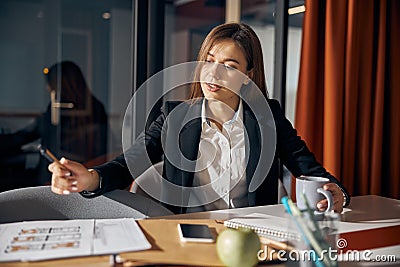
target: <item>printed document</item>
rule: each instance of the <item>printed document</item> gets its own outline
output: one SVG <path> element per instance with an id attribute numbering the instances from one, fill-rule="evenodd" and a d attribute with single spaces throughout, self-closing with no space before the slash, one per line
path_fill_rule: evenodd
<path id="1" fill-rule="evenodd" d="M 69 220 L 51 221 L 32 221 L 4 224 L 0 224 L 0 262 L 11 261 L 31 261 L 71 257 L 95 255 L 108 254 L 114 254 L 122 252 L 142 250 L 152 248 L 150 244 L 134 219 L 128 218 L 124 219 Z"/>

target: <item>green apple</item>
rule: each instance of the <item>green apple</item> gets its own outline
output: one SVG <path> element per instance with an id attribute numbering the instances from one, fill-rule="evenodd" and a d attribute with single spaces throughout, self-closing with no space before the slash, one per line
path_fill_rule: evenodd
<path id="1" fill-rule="evenodd" d="M 216 244 L 217 253 L 220 259 L 226 266 L 233 267 L 250 267 L 254 266 L 258 263 L 258 259 L 257 255 L 259 250 L 261 246 L 258 235 L 252 230 L 243 228 L 235 229 L 227 228 L 220 233 L 217 239 Z"/>

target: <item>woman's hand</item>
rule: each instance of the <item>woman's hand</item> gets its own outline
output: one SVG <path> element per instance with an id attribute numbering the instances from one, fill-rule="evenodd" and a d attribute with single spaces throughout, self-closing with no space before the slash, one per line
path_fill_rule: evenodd
<path id="1" fill-rule="evenodd" d="M 63 158 L 60 161 L 61 165 L 53 163 L 48 166 L 49 171 L 52 172 L 52 176 L 51 189 L 54 193 L 61 194 L 68 194 L 71 192 L 80 192 L 84 190 L 90 191 L 94 191 L 98 188 L 99 184 L 99 174 L 95 171 L 89 171 L 86 167 L 79 163 L 74 161 Z"/>
<path id="2" fill-rule="evenodd" d="M 323 186 L 323 189 L 331 192 L 334 202 L 333 210 L 336 212 L 340 213 L 343 211 L 344 197 L 342 191 L 337 184 L 333 183 L 328 183 Z M 328 207 L 328 203 L 327 199 L 325 199 L 318 202 L 317 206 L 319 210 L 324 211 Z"/>

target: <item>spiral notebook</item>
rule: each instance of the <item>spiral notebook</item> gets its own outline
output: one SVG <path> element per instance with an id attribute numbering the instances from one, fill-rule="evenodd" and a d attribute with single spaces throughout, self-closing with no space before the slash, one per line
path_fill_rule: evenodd
<path id="1" fill-rule="evenodd" d="M 245 216 L 231 219 L 224 222 L 224 225 L 227 227 L 236 229 L 241 228 L 248 228 L 253 230 L 260 236 L 266 237 L 280 242 L 300 240 L 300 235 L 294 225 L 290 223 L 288 218 L 274 216 L 265 214 L 257 213 L 253 213 Z"/>

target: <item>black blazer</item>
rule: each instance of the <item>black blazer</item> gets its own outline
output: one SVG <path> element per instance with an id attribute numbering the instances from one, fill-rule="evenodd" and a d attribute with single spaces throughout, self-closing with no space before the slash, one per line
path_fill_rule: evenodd
<path id="1" fill-rule="evenodd" d="M 166 102 L 163 107 L 161 115 L 156 119 L 130 149 L 112 161 L 95 168 L 102 177 L 102 187 L 99 193 L 106 192 L 118 188 L 127 188 L 133 179 L 128 167 L 130 167 L 135 178 L 151 164 L 164 160 L 163 171 L 164 178 L 174 184 L 188 187 L 192 186 L 194 175 L 195 162 L 191 165 L 189 161 L 182 171 L 182 166 L 172 163 L 183 159 L 178 155 L 183 155 L 185 159 L 195 161 L 197 157 L 201 133 L 201 113 L 202 101 L 190 101 L 182 102 Z M 249 189 L 248 196 L 249 206 L 276 204 L 278 200 L 278 178 L 280 178 L 280 161 L 284 164 L 296 178 L 301 175 L 309 175 L 327 177 L 331 181 L 339 185 L 345 194 L 348 203 L 350 197 L 346 190 L 339 181 L 324 169 L 307 147 L 304 141 L 298 136 L 296 131 L 285 117 L 281 109 L 278 101 L 269 99 L 268 102 L 273 116 L 273 120 L 267 116 L 256 116 L 247 104 L 243 100 L 243 121 L 247 133 L 246 148 L 248 159 L 246 167 L 246 179 L 248 187 L 252 181 L 262 183 L 253 191 Z M 165 197 L 171 196 L 180 198 L 184 207 L 190 197 L 185 190 L 166 192 Z M 175 213 L 186 213 L 186 208 L 178 205 L 165 205 Z M 276 141 L 275 147 L 269 145 L 271 139 Z M 263 140 L 260 136 L 266 136 Z"/>

